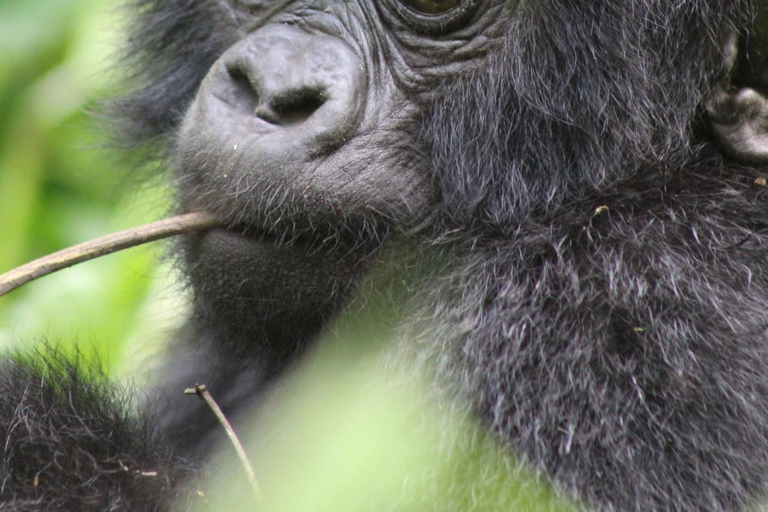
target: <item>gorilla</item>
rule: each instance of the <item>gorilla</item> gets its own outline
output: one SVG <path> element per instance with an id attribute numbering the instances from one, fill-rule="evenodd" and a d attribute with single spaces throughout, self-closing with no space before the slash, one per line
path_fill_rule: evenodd
<path id="1" fill-rule="evenodd" d="M 54 354 L 7 356 L 0 372 L 0 421 L 5 445 L 0 487 L 1 510 L 169 510 L 222 435 L 203 402 L 177 400 L 178 391 L 202 381 L 214 391 L 228 417 L 236 421 L 252 410 L 370 282 L 396 289 L 406 304 L 398 321 L 403 353 L 428 369 L 436 387 L 463 404 L 487 433 L 567 496 L 600 511 L 730 511 L 753 505 L 768 489 L 768 137 L 768 79 L 762 18 L 768 6 L 756 0 L 133 0 L 136 14 L 123 65 L 132 88 L 112 105 L 124 141 L 147 150 L 173 170 L 180 212 L 208 211 L 222 219 L 223 227 L 185 236 L 178 249 L 189 285 L 193 314 L 177 336 L 164 375 L 142 413 L 124 410 L 119 391 Z M 157 468 L 157 478 L 135 478 L 131 468 Z M 368 279 L 382 268 L 392 268 L 391 283 Z"/>

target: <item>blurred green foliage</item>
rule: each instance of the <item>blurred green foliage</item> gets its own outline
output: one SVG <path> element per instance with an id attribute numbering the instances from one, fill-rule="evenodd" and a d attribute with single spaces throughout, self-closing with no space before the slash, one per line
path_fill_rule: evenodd
<path id="1" fill-rule="evenodd" d="M 288 381 L 274 398 L 267 411 L 256 416 L 252 434 L 255 441 L 247 445 L 261 489 L 261 499 L 255 499 L 231 447 L 224 447 L 215 478 L 204 479 L 194 490 L 202 491 L 192 499 L 194 512 L 243 511 L 320 512 L 587 512 L 553 493 L 549 485 L 541 481 L 465 414 L 430 397 L 427 386 L 412 375 L 393 373 L 383 368 L 378 357 L 350 358 L 347 352 L 335 353 L 331 350 L 318 352 L 310 359 L 311 365 Z"/>
<path id="2" fill-rule="evenodd" d="M 587 512 L 557 493 L 516 458 L 510 447 L 499 442 L 468 413 L 466 406 L 451 393 L 435 389 L 419 367 L 414 353 L 408 347 L 415 342 L 399 326 L 410 305 L 404 297 L 411 293 L 392 280 L 387 270 L 376 269 L 357 297 L 332 324 L 300 367 L 290 373 L 265 399 L 250 421 L 237 425 L 261 487 L 259 500 L 255 497 L 231 445 L 224 443 L 213 472 L 190 489 L 189 503 L 183 499 L 179 511 L 190 505 L 193 512 L 245 511 L 282 512 Z M 406 344 L 393 343 L 398 338 Z"/>
<path id="3" fill-rule="evenodd" d="M 109 150 L 108 132 L 91 113 L 110 92 L 109 84 L 116 81 L 108 65 L 114 62 L 124 14 L 115 0 L 0 0 L 0 234 L 0 272 L 67 246 L 126 227 L 156 219 L 164 214 L 167 202 L 164 186 L 122 186 L 137 174 L 121 155 Z M 169 286 L 168 281 L 158 283 L 153 276 L 169 272 L 156 267 L 163 246 L 155 244 L 92 261 L 45 278 L 0 299 L 0 345 L 45 339 L 66 348 L 77 342 L 81 350 L 95 350 L 111 369 L 130 355 L 151 349 L 178 312 L 176 305 L 158 304 L 160 297 L 177 295 L 172 293 L 152 294 L 154 290 Z"/>

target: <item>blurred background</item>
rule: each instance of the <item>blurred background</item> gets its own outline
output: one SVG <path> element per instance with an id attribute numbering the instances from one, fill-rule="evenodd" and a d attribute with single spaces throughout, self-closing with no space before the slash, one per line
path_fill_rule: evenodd
<path id="1" fill-rule="evenodd" d="M 139 172 L 130 156 L 110 149 L 109 132 L 95 114 L 104 98 L 118 93 L 115 64 L 127 14 L 115 0 L 0 0 L 0 187 L 0 273 L 35 258 L 88 239 L 163 217 L 169 205 L 167 189 L 161 181 L 129 183 Z M 164 248 L 162 243 L 132 249 L 53 274 L 0 298 L 0 346 L 43 339 L 66 348 L 76 343 L 87 353 L 96 350 L 107 366 L 117 372 L 124 371 L 131 361 L 143 359 L 160 345 L 183 315 L 173 277 L 164 263 L 157 265 Z"/>

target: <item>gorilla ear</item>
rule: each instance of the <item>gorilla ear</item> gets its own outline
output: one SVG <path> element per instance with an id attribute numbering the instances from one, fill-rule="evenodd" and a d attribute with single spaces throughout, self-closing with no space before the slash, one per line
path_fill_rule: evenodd
<path id="1" fill-rule="evenodd" d="M 768 102 L 764 95 L 751 88 L 744 88 L 735 92 L 729 92 L 719 88 L 708 106 L 711 128 L 717 143 L 726 154 L 744 163 L 768 163 Z"/>
<path id="2" fill-rule="evenodd" d="M 723 73 L 707 106 L 710 127 L 717 143 L 726 154 L 735 159 L 744 163 L 768 164 L 768 63 L 764 49 L 768 51 L 768 40 L 759 33 L 747 39 L 741 40 L 735 35 L 730 38 L 724 50 L 724 66 Z"/>

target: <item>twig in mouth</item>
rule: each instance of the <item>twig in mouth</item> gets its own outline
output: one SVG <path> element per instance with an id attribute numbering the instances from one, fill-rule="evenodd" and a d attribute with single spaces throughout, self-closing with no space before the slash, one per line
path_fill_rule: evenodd
<path id="1" fill-rule="evenodd" d="M 185 233 L 213 228 L 222 223 L 210 213 L 196 212 L 176 216 L 114 233 L 70 247 L 32 261 L 0 275 L 0 297 L 35 279 L 82 262 L 132 247 Z"/>

